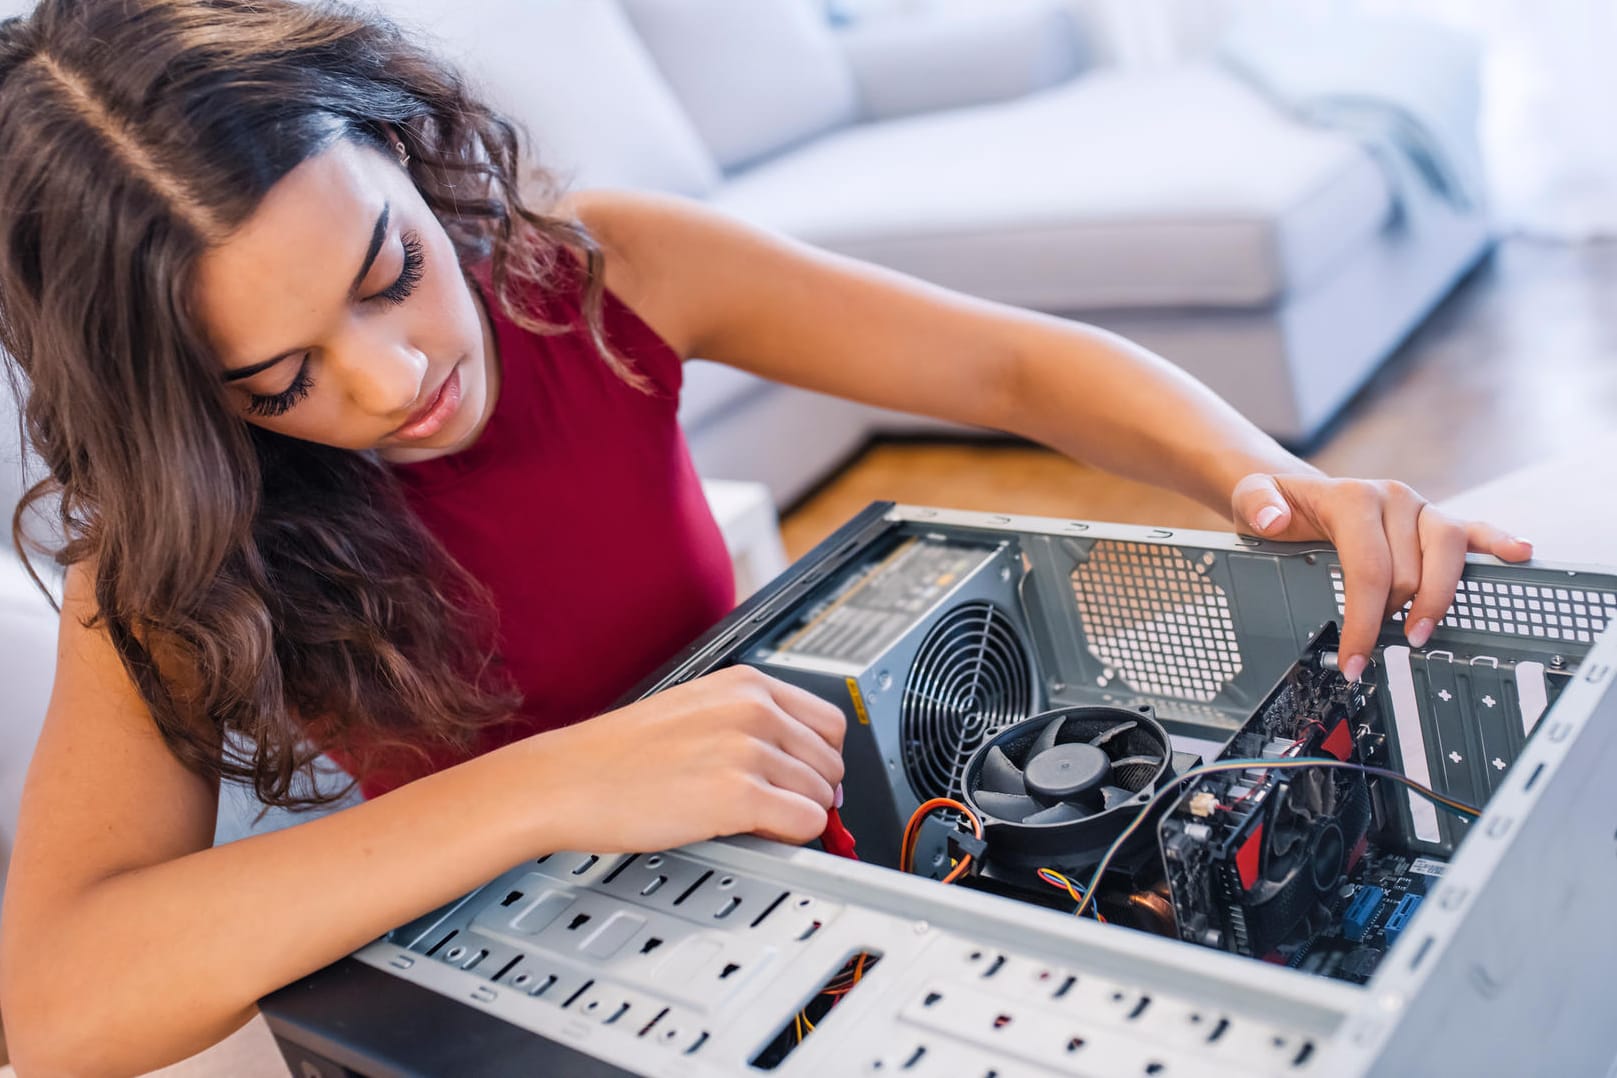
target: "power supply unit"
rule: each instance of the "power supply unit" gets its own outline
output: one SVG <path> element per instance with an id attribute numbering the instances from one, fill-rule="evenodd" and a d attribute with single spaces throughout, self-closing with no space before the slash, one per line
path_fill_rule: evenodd
<path id="1" fill-rule="evenodd" d="M 1617 878 L 1617 825 L 1604 778 L 1616 762 L 1617 570 L 1470 559 L 1454 605 L 1424 648 L 1410 648 L 1390 618 L 1362 681 L 1342 678 L 1336 648 L 1344 582 L 1333 550 L 1216 534 L 874 504 L 628 696 L 632 699 L 744 662 L 835 702 L 848 717 L 844 818 L 858 839 L 859 862 L 745 836 L 629 856 L 565 850 L 526 863 L 260 1002 L 294 1075 L 587 1075 L 904 1074 L 913 1076 L 1604 1073 L 1617 1055 L 1617 1032 L 1600 1012 L 1617 939 L 1601 927 Z M 940 797 L 952 808 L 924 819 L 916 808 Z"/>

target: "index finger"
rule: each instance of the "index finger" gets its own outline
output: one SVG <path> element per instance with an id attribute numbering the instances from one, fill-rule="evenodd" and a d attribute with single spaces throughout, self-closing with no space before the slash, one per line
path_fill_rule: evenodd
<path id="1" fill-rule="evenodd" d="M 1359 679 L 1378 639 L 1392 583 L 1392 558 L 1380 513 L 1363 510 L 1346 522 L 1349 526 L 1331 528 L 1342 566 L 1345 606 L 1339 653 L 1342 672 L 1351 682 Z"/>

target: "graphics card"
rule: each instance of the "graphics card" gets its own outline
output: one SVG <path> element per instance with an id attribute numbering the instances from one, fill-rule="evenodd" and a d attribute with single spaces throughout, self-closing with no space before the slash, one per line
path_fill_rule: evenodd
<path id="1" fill-rule="evenodd" d="M 1361 743 L 1374 743 L 1380 723 L 1371 686 L 1350 684 L 1327 664 L 1334 660 L 1337 633 L 1330 625 L 1217 757 L 1217 763 L 1254 760 L 1252 769 L 1211 773 L 1197 778 L 1160 824 L 1160 845 L 1183 940 L 1279 961 L 1339 919 L 1343 886 L 1366 852 L 1371 822 L 1370 788 L 1364 771 L 1326 767 L 1266 768 L 1263 763 L 1324 758 L 1346 763 L 1364 763 Z"/>

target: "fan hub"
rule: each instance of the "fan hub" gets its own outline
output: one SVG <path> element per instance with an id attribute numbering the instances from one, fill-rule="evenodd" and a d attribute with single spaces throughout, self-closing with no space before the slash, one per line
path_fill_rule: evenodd
<path id="1" fill-rule="evenodd" d="M 1028 789 L 1046 798 L 1065 800 L 1102 786 L 1110 779 L 1111 768 L 1109 756 L 1102 748 L 1083 743 L 1058 744 L 1038 754 L 1027 765 L 1025 779 Z"/>

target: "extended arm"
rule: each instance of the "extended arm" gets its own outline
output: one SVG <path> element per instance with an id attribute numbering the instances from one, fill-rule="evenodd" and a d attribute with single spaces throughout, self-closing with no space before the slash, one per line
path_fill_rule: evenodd
<path id="1" fill-rule="evenodd" d="M 1348 609 L 1343 632 L 1344 670 L 1352 676 L 1367 658 L 1385 614 L 1414 599 L 1407 631 L 1418 646 L 1450 605 L 1468 548 L 1517 561 L 1530 556 L 1531 546 L 1487 525 L 1449 520 L 1401 482 L 1329 478 L 1289 453 L 1197 381 L 1153 353 L 1097 327 L 978 300 L 764 232 L 679 199 L 605 192 L 577 197 L 571 207 L 607 248 L 608 280 L 684 354 L 724 362 L 780 381 L 870 403 L 1021 434 L 1088 463 L 1185 494 L 1230 517 L 1240 529 L 1278 540 L 1330 540 L 1340 549 L 1347 581 Z"/>

